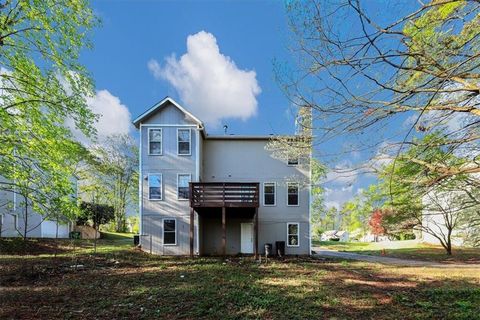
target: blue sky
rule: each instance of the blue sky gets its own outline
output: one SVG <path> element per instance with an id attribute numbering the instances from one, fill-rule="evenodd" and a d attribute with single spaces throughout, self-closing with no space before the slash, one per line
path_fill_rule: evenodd
<path id="1" fill-rule="evenodd" d="M 98 124 L 99 135 L 128 132 L 137 135 L 130 124 L 131 120 L 168 95 L 172 97 L 202 119 L 207 119 L 207 130 L 209 134 L 223 134 L 223 124 L 228 124 L 230 134 L 288 134 L 294 132 L 294 120 L 290 104 L 275 81 L 273 67 L 274 61 L 293 63 L 293 58 L 288 49 L 290 33 L 288 28 L 285 5 L 280 1 L 93 1 L 92 5 L 103 24 L 94 31 L 92 39 L 94 48 L 83 52 L 81 62 L 88 68 L 96 84 L 97 94 L 90 102 L 93 110 L 104 115 Z M 375 180 L 373 176 L 361 176 L 337 177 L 332 172 L 328 178 L 333 181 L 327 184 L 326 201 L 328 206 L 339 206 Z M 333 164 L 350 164 L 364 160 L 365 156 L 359 153 L 351 152 L 334 158 Z M 349 139 L 341 138 L 336 141 L 319 146 L 324 153 L 334 152 L 347 144 Z M 209 81 L 219 69 L 223 70 L 220 77 L 225 86 L 217 86 L 215 80 Z M 382 17 L 391 17 L 388 13 L 378 11 Z M 198 72 L 201 76 L 201 82 L 194 77 Z M 397 9 L 402 8 L 401 4 L 396 4 Z M 377 4 L 369 1 L 368 6 Z"/>

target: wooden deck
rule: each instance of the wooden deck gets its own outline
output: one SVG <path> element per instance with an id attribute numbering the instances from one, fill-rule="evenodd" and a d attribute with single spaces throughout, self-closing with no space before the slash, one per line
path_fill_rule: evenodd
<path id="1" fill-rule="evenodd" d="M 190 185 L 190 207 L 198 207 L 259 207 L 259 183 L 229 182 L 222 183 L 210 182 L 203 183 L 199 182 L 192 182 Z"/>
<path id="2" fill-rule="evenodd" d="M 194 219 L 195 209 L 204 208 L 222 208 L 222 247 L 223 255 L 226 256 L 226 212 L 227 208 L 255 208 L 255 213 L 253 218 L 254 230 L 254 254 L 256 259 L 258 256 L 258 218 L 259 196 L 259 183 L 250 182 L 191 182 L 189 186 L 190 190 L 190 255 L 193 256 L 194 242 Z"/>

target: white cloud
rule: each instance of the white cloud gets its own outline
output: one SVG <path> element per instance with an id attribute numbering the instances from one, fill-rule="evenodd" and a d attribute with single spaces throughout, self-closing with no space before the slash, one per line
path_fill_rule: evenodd
<path id="1" fill-rule="evenodd" d="M 348 161 L 343 161 L 339 163 L 326 174 L 325 182 L 337 184 L 345 184 L 350 185 L 356 182 L 358 178 L 359 173 L 359 169 L 352 166 L 352 164 Z"/>
<path id="2" fill-rule="evenodd" d="M 113 95 L 107 90 L 100 90 L 96 92 L 95 96 L 86 98 L 87 104 L 93 113 L 98 114 L 98 120 L 94 125 L 97 131 L 97 139 L 99 143 L 108 136 L 118 134 L 128 134 L 132 128 L 131 123 L 131 115 L 127 107 L 123 104 L 121 102 L 119 98 Z M 78 129 L 73 128 L 73 124 L 70 120 L 69 124 L 76 139 L 85 144 L 89 144 L 92 142 L 84 136 Z"/>
<path id="3" fill-rule="evenodd" d="M 261 89 L 257 81 L 255 71 L 239 69 L 231 58 L 221 53 L 215 37 L 210 33 L 202 31 L 187 37 L 187 52 L 178 59 L 173 55 L 165 59 L 165 65 L 161 66 L 154 58 L 148 62 L 148 68 L 155 78 L 168 81 L 177 91 L 182 101 L 190 110 L 209 125 L 218 126 L 223 118 L 237 118 L 245 120 L 257 114 L 257 97 L 260 93 Z"/>
<path id="4" fill-rule="evenodd" d="M 328 208 L 334 207 L 340 210 L 343 204 L 352 199 L 355 195 L 359 191 L 355 192 L 353 186 L 346 186 L 348 187 L 330 188 L 326 187 L 324 194 L 325 206 Z"/>

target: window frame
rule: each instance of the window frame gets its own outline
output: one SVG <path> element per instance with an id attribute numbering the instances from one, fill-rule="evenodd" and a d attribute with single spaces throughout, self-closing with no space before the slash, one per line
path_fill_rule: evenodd
<path id="1" fill-rule="evenodd" d="M 287 182 L 286 195 L 287 199 L 287 206 L 292 207 L 298 207 L 300 204 L 300 186 L 298 182 Z M 289 194 L 290 196 L 289 190 L 289 186 L 292 185 L 296 185 L 297 187 L 297 204 L 289 204 Z"/>
<path id="2" fill-rule="evenodd" d="M 148 200 L 151 201 L 162 201 L 163 199 L 163 194 L 164 190 L 163 185 L 163 174 L 161 173 L 149 173 L 147 176 L 147 181 L 148 187 L 147 185 L 148 191 Z M 159 176 L 160 178 L 160 199 L 153 199 L 151 198 L 150 187 L 150 183 L 151 179 L 150 176 Z"/>
<path id="3" fill-rule="evenodd" d="M 177 240 L 177 219 L 175 218 L 163 218 L 162 221 L 162 244 L 165 246 L 176 246 L 178 241 Z M 174 231 L 166 231 L 170 233 L 174 232 L 173 233 L 175 234 L 175 243 L 170 243 L 166 244 L 165 241 L 165 221 L 168 220 L 173 220 L 175 223 L 175 229 Z"/>
<path id="4" fill-rule="evenodd" d="M 287 242 L 286 240 L 287 247 L 300 247 L 300 223 L 298 222 L 287 222 Z M 291 225 L 297 225 L 297 234 L 296 234 L 298 241 L 297 240 L 297 245 L 290 245 L 289 242 L 289 236 L 292 235 L 296 235 L 294 234 L 290 234 L 289 231 L 289 226 Z"/>
<path id="5" fill-rule="evenodd" d="M 192 132 L 191 128 L 177 128 L 177 155 L 182 156 L 191 156 L 192 150 Z M 189 152 L 184 154 L 180 154 L 180 150 L 179 145 L 181 141 L 179 139 L 179 133 L 181 130 L 185 130 L 184 131 L 188 130 L 189 134 L 189 142 L 188 140 L 189 146 Z M 185 142 L 184 140 L 183 142 Z"/>
<path id="6" fill-rule="evenodd" d="M 148 146 L 147 144 L 148 150 L 148 155 L 151 156 L 159 156 L 163 155 L 163 128 L 160 128 L 154 127 L 152 128 L 148 128 L 147 132 L 147 136 Z M 154 130 L 159 131 L 160 131 L 160 153 L 152 153 L 151 150 L 150 132 Z M 152 141 L 155 142 L 159 142 L 157 141 Z"/>
<path id="7" fill-rule="evenodd" d="M 287 166 L 294 167 L 298 166 L 300 161 L 299 162 L 299 157 L 296 157 L 296 163 L 290 163 L 294 158 L 287 157 Z"/>
<path id="8" fill-rule="evenodd" d="M 263 185 L 263 190 L 262 188 L 263 196 L 263 206 L 269 207 L 273 207 L 276 206 L 276 193 L 277 189 L 276 182 L 264 182 Z M 273 195 L 274 197 L 274 203 L 272 204 L 266 204 L 265 201 L 265 186 L 267 185 L 269 184 L 273 185 L 274 189 Z"/>
<path id="9" fill-rule="evenodd" d="M 189 201 L 190 197 L 190 193 L 189 196 L 189 197 L 185 199 L 184 198 L 180 198 L 179 188 L 179 184 L 180 180 L 179 181 L 180 176 L 189 176 L 189 184 L 192 181 L 192 174 L 188 173 L 177 173 L 177 189 L 176 187 L 177 195 L 177 200 L 182 201 Z M 189 189 L 189 185 L 187 186 Z"/>

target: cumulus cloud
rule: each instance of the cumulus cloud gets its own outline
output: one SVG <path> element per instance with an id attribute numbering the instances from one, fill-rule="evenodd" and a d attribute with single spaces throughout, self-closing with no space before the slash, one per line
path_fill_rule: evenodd
<path id="1" fill-rule="evenodd" d="M 352 166 L 352 164 L 348 161 L 343 161 L 339 163 L 326 174 L 325 182 L 329 183 L 338 184 L 343 184 L 350 185 L 356 182 L 358 178 L 359 174 L 359 169 Z"/>
<path id="2" fill-rule="evenodd" d="M 221 53 L 215 37 L 210 33 L 202 31 L 187 37 L 187 52 L 177 59 L 175 55 L 166 58 L 163 66 L 153 59 L 148 62 L 148 68 L 156 79 L 166 80 L 176 89 L 182 101 L 190 110 L 209 125 L 218 126 L 222 119 L 233 118 L 245 120 L 257 114 L 257 97 L 262 91 L 257 81 L 255 71 L 240 69 L 230 57 Z"/>
<path id="3" fill-rule="evenodd" d="M 331 188 L 326 187 L 324 194 L 325 206 L 328 208 L 334 207 L 340 210 L 343 204 L 348 201 L 352 199 L 356 194 L 354 190 L 353 186 L 343 186 L 345 187 Z"/>
<path id="4" fill-rule="evenodd" d="M 94 125 L 97 131 L 97 139 L 99 143 L 107 137 L 107 136 L 119 134 L 128 134 L 131 129 L 131 115 L 127 107 L 123 104 L 121 102 L 119 98 L 113 95 L 107 90 L 100 90 L 92 97 L 87 97 L 86 100 L 88 105 L 92 112 L 98 115 L 98 120 Z M 73 128 L 72 131 L 76 139 L 81 142 L 88 145 L 92 142 L 84 136 L 79 130 Z M 69 123 L 70 127 L 73 127 L 73 122 Z"/>

